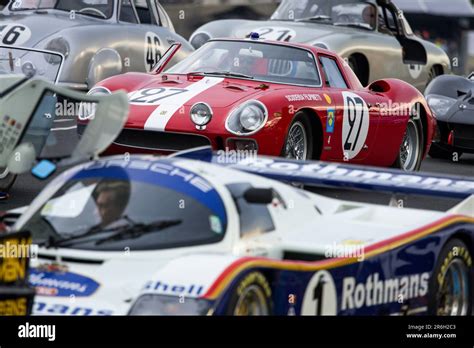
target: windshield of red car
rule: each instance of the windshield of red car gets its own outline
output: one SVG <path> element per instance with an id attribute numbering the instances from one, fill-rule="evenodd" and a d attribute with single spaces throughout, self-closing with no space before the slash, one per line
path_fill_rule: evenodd
<path id="1" fill-rule="evenodd" d="M 359 0 L 300 0 L 296 1 L 290 0 L 286 0 L 281 3 L 271 18 L 273 20 L 300 21 L 316 21 L 324 23 L 342 26 L 354 26 L 372 30 L 376 29 L 377 7 L 371 3 L 363 2 Z"/>
<path id="2" fill-rule="evenodd" d="M 206 44 L 190 56 L 167 71 L 170 74 L 178 74 L 201 73 L 207 75 L 221 75 L 230 78 L 250 78 L 258 81 L 309 86 L 320 86 L 321 82 L 313 54 L 308 50 L 287 46 L 255 41 L 213 41 Z"/>
<path id="3" fill-rule="evenodd" d="M 16 0 L 11 3 L 10 8 L 11 11 L 16 11 L 46 9 L 52 9 L 65 11 L 69 12 L 73 11 L 77 13 L 107 19 L 111 17 L 113 13 L 113 0 Z"/>

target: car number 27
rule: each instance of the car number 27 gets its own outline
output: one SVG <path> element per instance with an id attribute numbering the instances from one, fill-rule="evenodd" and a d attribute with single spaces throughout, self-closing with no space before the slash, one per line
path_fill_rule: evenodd
<path id="1" fill-rule="evenodd" d="M 188 92 L 188 89 L 174 88 L 151 88 L 147 89 L 143 89 L 135 92 L 129 95 L 129 99 L 130 103 L 135 104 L 146 104 L 151 105 L 160 104 L 163 100 Z"/>
<path id="2" fill-rule="evenodd" d="M 370 123 L 369 112 L 366 102 L 359 95 L 349 92 L 343 92 L 344 106 L 342 137 L 342 143 L 345 160 L 350 160 L 356 157 L 363 148 L 366 142 Z"/>

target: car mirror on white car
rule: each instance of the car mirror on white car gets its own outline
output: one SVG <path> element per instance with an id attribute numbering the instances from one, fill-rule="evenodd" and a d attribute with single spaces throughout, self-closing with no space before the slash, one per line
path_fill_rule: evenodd
<path id="1" fill-rule="evenodd" d="M 267 205 L 272 203 L 274 198 L 274 193 L 273 189 L 269 188 L 254 188 L 252 187 L 245 191 L 244 195 L 244 199 L 245 199 L 247 203 L 254 204 Z"/>

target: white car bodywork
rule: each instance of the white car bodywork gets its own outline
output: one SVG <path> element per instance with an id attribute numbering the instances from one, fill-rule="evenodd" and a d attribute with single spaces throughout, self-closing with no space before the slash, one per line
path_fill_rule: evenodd
<path id="1" fill-rule="evenodd" d="M 450 212 L 437 212 L 425 210 L 405 209 L 342 201 L 307 192 L 273 180 L 203 162 L 176 158 L 172 165 L 193 172 L 212 183 L 224 202 L 227 212 L 228 222 L 225 236 L 221 242 L 214 244 L 155 251 L 142 251 L 126 250 L 120 252 L 87 251 L 62 248 L 54 249 L 39 248 L 39 258 L 32 260 L 31 267 L 35 268 L 58 264 L 68 272 L 85 278 L 80 282 L 47 278 L 47 273 L 37 273 L 30 281 L 38 290 L 33 311 L 39 315 L 126 315 L 137 298 L 146 293 L 173 295 L 182 299 L 202 297 L 226 268 L 241 257 L 250 256 L 281 260 L 284 251 L 305 252 L 324 255 L 332 245 L 350 245 L 365 246 L 388 240 L 407 232 L 414 230 L 451 215 L 469 212 L 473 201 L 469 199 Z M 257 232 L 241 237 L 238 212 L 235 202 L 225 185 L 250 182 L 255 188 L 273 188 L 281 199 L 275 199 L 273 204 L 267 206 L 274 222 L 275 230 L 267 233 Z M 51 196 L 72 174 L 81 170 L 77 168 L 68 171 L 51 183 L 37 198 L 14 226 L 20 230 L 28 219 L 44 202 L 46 197 Z M 74 294 L 68 297 L 44 296 L 52 288 L 73 290 Z M 125 166 L 140 162 L 153 161 L 151 157 L 134 157 Z"/>

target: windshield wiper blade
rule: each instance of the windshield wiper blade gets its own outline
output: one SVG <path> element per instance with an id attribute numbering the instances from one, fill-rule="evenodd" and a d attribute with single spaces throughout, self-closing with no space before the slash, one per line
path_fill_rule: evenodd
<path id="1" fill-rule="evenodd" d="M 308 18 L 302 18 L 295 21 L 330 21 L 332 21 L 332 17 L 325 15 L 316 15 L 318 16 L 306 17 Z"/>
<path id="2" fill-rule="evenodd" d="M 67 235 L 62 238 L 55 238 L 51 235 L 48 240 L 40 244 L 40 246 L 44 246 L 47 248 L 56 248 L 63 245 L 63 244 L 97 234 L 105 233 L 110 232 L 114 232 L 122 228 L 135 224 L 131 219 L 126 216 L 122 217 L 115 222 L 122 220 L 127 221 L 127 224 L 113 227 L 111 228 L 104 228 L 102 224 L 100 223 L 91 227 L 84 233 L 78 235 L 74 234 Z"/>
<path id="3" fill-rule="evenodd" d="M 155 222 L 149 223 L 140 223 L 128 226 L 123 227 L 122 229 L 118 229 L 114 234 L 110 236 L 96 241 L 94 245 L 98 245 L 113 241 L 118 241 L 126 238 L 131 239 L 135 239 L 140 237 L 146 234 L 151 233 L 159 232 L 171 227 L 181 224 L 183 221 L 180 219 L 170 219 L 168 220 L 159 220 Z"/>
<path id="4" fill-rule="evenodd" d="M 213 75 L 230 77 L 243 78 L 250 79 L 254 79 L 254 77 L 252 76 L 247 75 L 239 73 L 237 73 L 229 71 L 216 71 L 214 72 L 204 72 L 201 74 L 206 75 Z"/>
<path id="5" fill-rule="evenodd" d="M 374 30 L 369 27 L 368 26 L 361 23 L 334 23 L 334 26 L 343 26 L 359 28 L 367 30 Z"/>
<path id="6" fill-rule="evenodd" d="M 182 223 L 182 220 L 174 219 L 176 220 L 161 220 L 151 223 L 137 223 L 125 216 L 121 219 L 127 220 L 127 224 L 109 228 L 104 228 L 99 224 L 92 227 L 85 233 L 78 235 L 70 236 L 63 238 L 55 238 L 51 236 L 49 239 L 39 245 L 48 248 L 55 248 L 69 244 L 72 242 L 88 237 L 105 233 L 114 233 L 113 235 L 100 240 L 97 240 L 96 245 L 101 244 L 110 240 L 120 240 L 122 234 L 131 238 L 137 238 L 146 233 L 153 232 L 157 232 Z"/>

